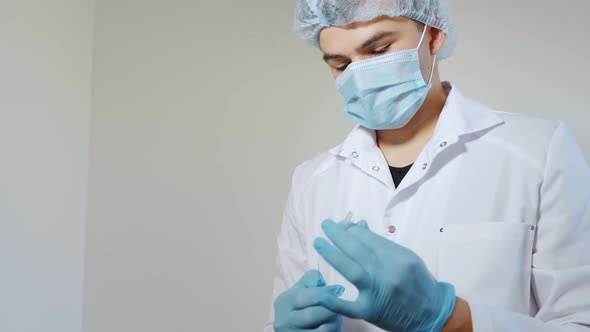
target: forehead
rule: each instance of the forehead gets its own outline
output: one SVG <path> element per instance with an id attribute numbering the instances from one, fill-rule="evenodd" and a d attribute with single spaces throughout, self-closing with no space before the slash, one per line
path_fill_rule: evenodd
<path id="1" fill-rule="evenodd" d="M 390 32 L 402 33 L 409 30 L 413 32 L 416 28 L 415 21 L 406 17 L 379 17 L 370 21 L 362 22 L 356 22 L 348 25 L 340 26 L 332 26 L 322 29 L 319 37 L 320 47 L 325 53 L 344 52 L 349 52 L 377 33 L 385 31 Z"/>

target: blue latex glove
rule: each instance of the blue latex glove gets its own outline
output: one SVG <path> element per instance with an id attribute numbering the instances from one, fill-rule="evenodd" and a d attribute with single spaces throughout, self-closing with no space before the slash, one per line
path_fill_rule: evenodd
<path id="1" fill-rule="evenodd" d="M 275 318 L 273 327 L 276 332 L 296 332 L 309 331 L 338 332 L 342 332 L 342 316 L 334 313 L 318 304 L 325 298 L 338 298 L 344 291 L 344 287 L 339 285 L 329 286 L 325 287 L 325 282 L 320 273 L 316 270 L 310 270 L 292 287 L 277 297 L 274 303 Z"/>
<path id="2" fill-rule="evenodd" d="M 453 312 L 456 300 L 454 287 L 450 284 L 437 281 L 429 272 L 421 259 L 412 251 L 374 233 L 369 230 L 365 221 L 353 226 L 338 224 L 326 219 L 322 224 L 324 232 L 334 245 L 321 238 L 316 238 L 313 245 L 321 256 L 347 279 L 359 289 L 359 296 L 355 302 L 346 301 L 334 296 L 322 298 L 321 305 L 333 312 L 339 313 L 352 318 L 365 320 L 385 330 L 392 331 L 440 331 Z"/>

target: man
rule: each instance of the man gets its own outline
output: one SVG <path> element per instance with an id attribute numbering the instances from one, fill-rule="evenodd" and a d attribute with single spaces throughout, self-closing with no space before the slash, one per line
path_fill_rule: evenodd
<path id="1" fill-rule="evenodd" d="M 342 144 L 302 164 L 296 169 L 278 241 L 277 269 L 274 281 L 274 303 L 267 331 L 497 331 L 590 331 L 590 171 L 570 130 L 564 124 L 518 114 L 494 111 L 462 95 L 457 87 L 440 80 L 436 59 L 448 58 L 453 51 L 455 35 L 446 0 L 297 0 L 295 29 L 304 39 L 320 48 L 346 102 L 344 113 L 358 124 Z"/>

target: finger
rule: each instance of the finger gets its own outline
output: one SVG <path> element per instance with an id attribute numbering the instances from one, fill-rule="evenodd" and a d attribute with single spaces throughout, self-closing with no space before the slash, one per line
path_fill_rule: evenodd
<path id="1" fill-rule="evenodd" d="M 368 223 L 364 220 L 362 220 L 358 223 L 357 224 L 357 225 L 363 227 L 367 229 L 369 229 Z"/>
<path id="2" fill-rule="evenodd" d="M 342 330 L 342 320 L 343 320 L 341 315 L 337 315 L 332 319 L 316 327 L 308 328 L 304 328 L 292 327 L 296 329 L 296 331 L 303 332 L 341 332 Z"/>
<path id="3" fill-rule="evenodd" d="M 308 288 L 317 287 L 322 282 L 325 286 L 325 281 L 323 277 L 319 271 L 314 269 L 308 271 L 294 284 L 292 288 Z"/>
<path id="4" fill-rule="evenodd" d="M 338 315 L 325 308 L 321 306 L 314 306 L 312 307 L 308 307 L 300 310 L 292 311 L 289 318 L 293 323 L 292 325 L 297 328 L 304 328 L 306 329 L 315 328 L 324 324 L 328 323 L 338 317 Z"/>
<path id="5" fill-rule="evenodd" d="M 322 223 L 322 228 L 327 237 L 334 243 L 334 245 L 350 258 L 362 266 L 369 268 L 374 261 L 374 252 L 362 242 L 344 228 L 330 220 L 327 220 Z M 357 228 L 361 228 L 353 225 L 350 229 Z"/>
<path id="6" fill-rule="evenodd" d="M 321 256 L 344 277 L 360 289 L 365 288 L 368 284 L 368 276 L 367 272 L 363 267 L 322 238 L 316 238 L 314 242 L 314 246 L 319 255 Z"/>
<path id="7" fill-rule="evenodd" d="M 292 308 L 296 310 L 300 310 L 309 307 L 317 306 L 320 301 L 327 296 L 338 297 L 344 292 L 345 288 L 340 285 L 333 285 L 328 287 L 316 288 L 310 288 L 298 289 L 294 290 L 292 302 Z"/>
<path id="8" fill-rule="evenodd" d="M 355 225 L 355 223 L 347 219 L 345 219 L 338 223 L 338 225 L 340 225 L 346 229 L 348 229 L 353 226 Z"/>
<path id="9" fill-rule="evenodd" d="M 358 302 L 354 302 L 343 300 L 339 298 L 331 296 L 328 296 L 321 299 L 320 305 L 332 312 L 346 316 L 355 319 L 361 319 L 365 317 L 362 307 Z"/>
<path id="10" fill-rule="evenodd" d="M 341 221 L 338 224 L 344 228 L 347 229 L 353 226 L 355 224 L 351 221 L 345 220 Z"/>
<path id="11" fill-rule="evenodd" d="M 304 331 L 317 332 L 341 332 L 342 330 L 342 321 L 343 319 L 341 315 L 337 315 L 334 319 L 316 328 L 308 330 L 304 330 Z"/>

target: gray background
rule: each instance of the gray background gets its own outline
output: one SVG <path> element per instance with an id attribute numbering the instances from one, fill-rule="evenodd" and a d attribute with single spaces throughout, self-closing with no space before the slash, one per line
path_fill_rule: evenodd
<path id="1" fill-rule="evenodd" d="M 93 7 L 91 0 L 0 0 L 0 332 L 80 332 L 82 324 L 82 308 L 84 253 L 91 103 Z"/>
<path id="2" fill-rule="evenodd" d="M 275 242 L 292 172 L 297 164 L 341 142 L 353 124 L 340 115 L 342 103 L 328 69 L 317 50 L 305 46 L 291 31 L 294 1 L 88 0 L 0 0 L 0 72 L 3 76 L 0 94 L 0 259 L 0 331 L 104 332 L 153 331 L 261 331 L 269 309 Z M 454 57 L 441 63 L 442 79 L 453 81 L 468 95 L 498 109 L 562 120 L 573 129 L 586 156 L 590 158 L 590 140 L 587 95 L 589 71 L 587 39 L 590 5 L 587 0 L 451 1 L 460 40 Z"/>

